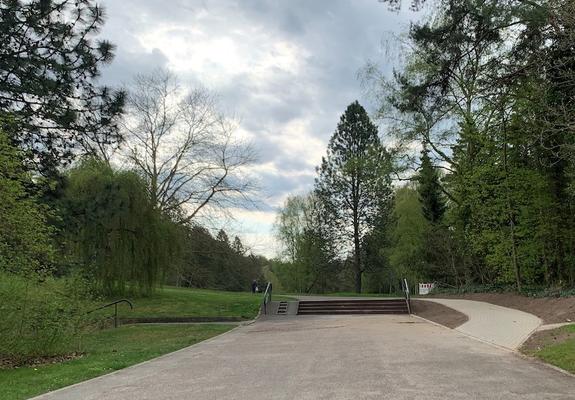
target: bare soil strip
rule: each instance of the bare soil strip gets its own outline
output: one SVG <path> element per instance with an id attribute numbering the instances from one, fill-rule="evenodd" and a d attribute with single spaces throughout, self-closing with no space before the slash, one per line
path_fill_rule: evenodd
<path id="1" fill-rule="evenodd" d="M 458 327 L 469 320 L 468 316 L 447 306 L 433 302 L 417 300 L 412 300 L 411 304 L 413 314 L 453 329 Z"/>

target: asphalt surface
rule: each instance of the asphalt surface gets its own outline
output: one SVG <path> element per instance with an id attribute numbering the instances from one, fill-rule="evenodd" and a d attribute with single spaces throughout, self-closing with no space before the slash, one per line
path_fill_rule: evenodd
<path id="1" fill-rule="evenodd" d="M 461 333 L 408 316 L 317 316 L 277 317 L 238 328 L 219 337 L 139 365 L 38 397 L 43 400 L 87 400 L 248 399 L 252 400 L 287 399 L 309 400 L 314 399 L 392 399 L 396 400 L 419 399 L 538 399 L 575 399 L 575 378 L 520 356 L 513 352 L 481 342 Z"/>

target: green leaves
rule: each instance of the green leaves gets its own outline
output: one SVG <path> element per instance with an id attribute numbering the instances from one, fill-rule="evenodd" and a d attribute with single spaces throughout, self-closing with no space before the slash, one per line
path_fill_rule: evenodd
<path id="1" fill-rule="evenodd" d="M 0 130 L 0 222 L 0 270 L 33 277 L 37 274 L 41 275 L 49 271 L 53 266 L 54 250 L 52 240 L 53 228 L 48 225 L 47 219 L 51 214 L 51 210 L 40 204 L 35 196 L 30 194 L 28 189 L 33 186 L 32 176 L 25 172 L 22 153 L 11 145 L 5 134 Z"/>
<path id="2" fill-rule="evenodd" d="M 11 138 L 27 151 L 27 158 L 35 163 L 35 169 L 46 175 L 52 175 L 59 166 L 66 165 L 79 153 L 91 153 L 101 151 L 100 145 L 117 143 L 120 139 L 117 129 L 117 123 L 123 107 L 124 93 L 97 86 L 94 80 L 99 74 L 100 67 L 113 59 L 114 45 L 105 41 L 87 40 L 100 30 L 104 22 L 101 8 L 92 0 L 57 0 L 52 1 L 34 0 L 0 2 L 0 107 L 0 112 L 12 113 L 18 126 L 18 134 Z"/>
<path id="3" fill-rule="evenodd" d="M 94 159 L 88 159 L 70 172 L 63 202 L 65 213 L 65 239 L 72 254 L 76 258 L 83 268 L 97 283 L 101 291 L 108 295 L 129 292 L 148 295 L 152 292 L 156 284 L 161 283 L 166 273 L 173 264 L 177 263 L 182 235 L 180 228 L 155 208 L 148 196 L 146 183 L 133 172 L 114 170 L 104 162 Z"/>

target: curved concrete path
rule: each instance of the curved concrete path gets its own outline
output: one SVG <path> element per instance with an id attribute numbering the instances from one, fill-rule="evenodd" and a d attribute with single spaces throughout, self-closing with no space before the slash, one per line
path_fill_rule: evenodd
<path id="1" fill-rule="evenodd" d="M 431 301 L 442 304 L 465 314 L 469 317 L 469 320 L 455 329 L 460 332 L 490 343 L 513 350 L 517 349 L 542 323 L 539 318 L 531 314 L 518 310 L 499 306 L 484 302 L 459 299 L 432 299 L 418 298 L 418 300 L 424 300 Z"/>
<path id="2" fill-rule="evenodd" d="M 341 400 L 345 399 L 410 400 L 416 399 L 439 400 L 503 399 L 508 400 L 562 400 L 575 398 L 575 378 L 505 350 L 480 342 L 460 333 L 409 316 L 383 315 L 379 316 L 317 316 L 277 317 L 238 328 L 219 337 L 139 365 L 38 397 L 36 400 L 219 400 L 233 399 L 268 400 Z"/>

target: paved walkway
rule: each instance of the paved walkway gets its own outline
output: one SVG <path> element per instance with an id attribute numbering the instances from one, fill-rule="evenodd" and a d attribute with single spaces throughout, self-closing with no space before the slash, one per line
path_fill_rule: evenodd
<path id="1" fill-rule="evenodd" d="M 519 356 L 512 352 L 488 345 L 457 332 L 408 316 L 378 316 L 316 316 L 278 317 L 239 328 L 216 338 L 134 367 L 39 397 L 43 400 L 213 400 L 229 399 L 276 400 L 409 399 L 443 400 L 492 399 L 519 400 L 575 399 L 575 378 Z"/>
<path id="2" fill-rule="evenodd" d="M 571 325 L 575 325 L 574 324 L 573 322 L 566 322 L 562 323 L 555 323 L 551 324 L 541 325 L 537 328 L 537 331 L 546 331 L 555 329 Z"/>
<path id="3" fill-rule="evenodd" d="M 466 314 L 470 319 L 456 329 L 456 330 L 484 341 L 513 350 L 517 349 L 543 322 L 537 317 L 528 313 L 514 309 L 499 306 L 484 302 L 458 299 L 426 299 L 418 298 L 418 300 L 424 300 L 436 302 L 444 305 Z"/>

